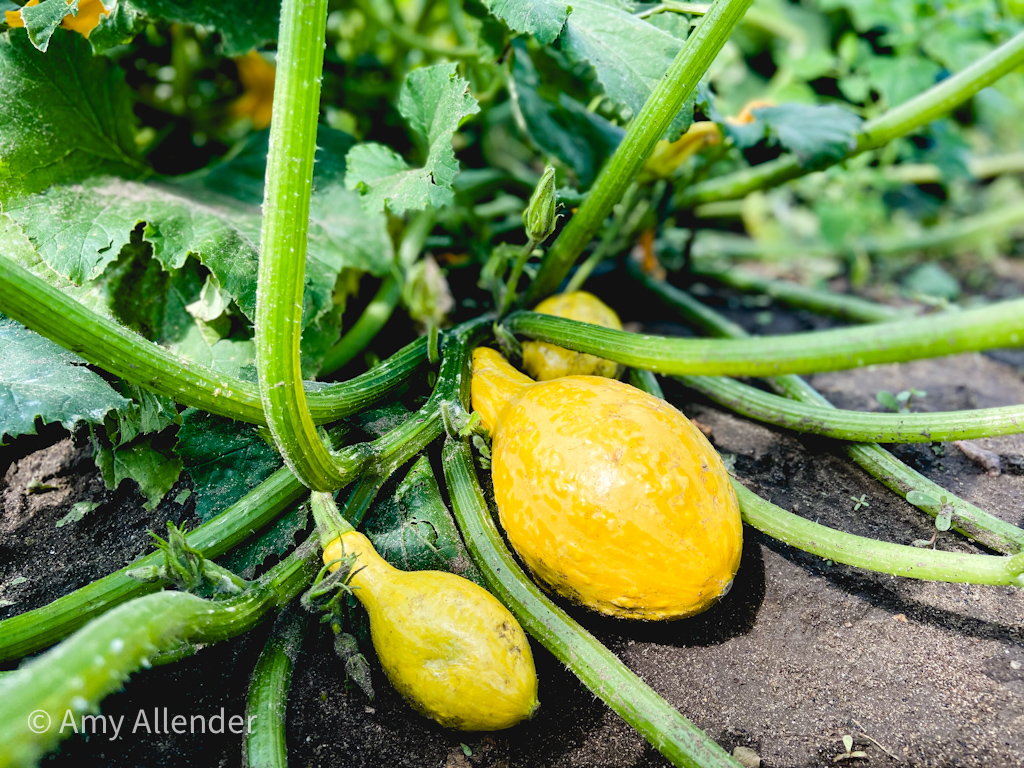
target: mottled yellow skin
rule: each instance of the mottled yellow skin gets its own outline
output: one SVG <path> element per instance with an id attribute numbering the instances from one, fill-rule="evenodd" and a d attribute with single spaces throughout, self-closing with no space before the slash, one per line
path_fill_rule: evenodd
<path id="1" fill-rule="evenodd" d="M 531 716 L 538 705 L 538 683 L 528 639 L 515 618 L 494 596 L 474 583 L 453 574 L 436 571 L 407 572 L 396 569 L 380 557 L 365 536 L 355 531 L 346 533 L 325 548 L 323 556 L 325 564 L 354 553 L 357 557 L 350 583 L 370 617 L 372 642 L 389 680 L 413 708 L 445 727 L 469 731 L 498 730 L 512 726 Z"/>
<path id="2" fill-rule="evenodd" d="M 501 523 L 513 547 L 536 577 L 554 591 L 602 613 L 619 617 L 655 620 L 687 617 L 705 610 L 726 593 L 739 566 L 743 531 L 737 501 L 720 457 L 701 432 L 673 406 L 624 383 L 594 376 L 574 376 L 536 383 L 514 369 L 494 350 L 479 347 L 473 354 L 472 404 L 492 436 L 492 480 Z"/>
<path id="3" fill-rule="evenodd" d="M 552 344 L 530 340 L 522 343 L 523 366 L 529 375 L 539 382 L 570 375 L 593 375 L 616 378 L 621 374 L 621 368 L 617 363 L 588 354 L 576 352 Z M 569 293 L 556 295 L 542 301 L 534 308 L 535 312 L 552 315 L 620 330 L 622 326 L 619 318 L 613 310 L 592 294 L 584 291 L 577 291 Z"/>

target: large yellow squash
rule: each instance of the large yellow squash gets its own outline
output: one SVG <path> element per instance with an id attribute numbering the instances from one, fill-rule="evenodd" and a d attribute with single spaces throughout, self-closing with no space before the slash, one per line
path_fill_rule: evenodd
<path id="1" fill-rule="evenodd" d="M 479 347 L 473 354 L 472 404 L 492 436 L 492 479 L 501 523 L 513 547 L 539 581 L 558 593 L 607 615 L 642 619 L 683 618 L 703 611 L 728 592 L 740 561 L 742 529 L 737 500 L 720 457 L 701 432 L 673 406 L 624 383 L 595 376 L 573 376 L 537 383 L 519 372 L 494 350 Z"/>
<path id="2" fill-rule="evenodd" d="M 471 731 L 506 729 L 531 716 L 537 707 L 537 679 L 529 643 L 519 623 L 499 601 L 478 585 L 454 574 L 437 571 L 402 571 L 388 564 L 361 533 L 349 531 L 324 548 L 323 561 L 335 570 L 341 557 L 356 556 L 349 584 L 369 614 L 372 640 L 379 659 L 391 683 L 415 709 L 446 727 Z"/>

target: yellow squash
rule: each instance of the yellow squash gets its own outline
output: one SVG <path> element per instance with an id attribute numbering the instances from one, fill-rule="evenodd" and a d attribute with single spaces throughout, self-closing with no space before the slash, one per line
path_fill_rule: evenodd
<path id="1" fill-rule="evenodd" d="M 329 544 L 322 553 L 325 564 L 355 554 L 351 583 L 354 593 L 369 613 L 372 641 L 389 681 L 416 710 L 449 728 L 471 731 L 506 729 L 531 716 L 537 707 L 537 679 L 529 643 L 520 625 L 508 610 L 487 591 L 460 576 L 440 571 L 400 571 L 381 558 L 364 535 L 352 530 Z"/>
<path id="2" fill-rule="evenodd" d="M 513 547 L 536 577 L 554 591 L 604 614 L 636 619 L 674 619 L 703 612 L 727 592 L 739 565 L 743 532 L 737 500 L 720 457 L 701 432 L 683 414 L 665 402 L 624 383 L 596 376 L 573 376 L 537 383 L 517 371 L 496 351 L 479 347 L 473 354 L 472 405 L 492 435 L 492 480 L 501 523 Z"/>
<path id="3" fill-rule="evenodd" d="M 544 381 L 568 375 L 594 375 L 617 378 L 621 371 L 617 363 L 588 354 L 576 352 L 551 344 L 530 340 L 522 344 L 523 367 L 536 381 Z M 592 294 L 584 291 L 555 295 L 541 302 L 534 308 L 535 312 L 563 317 L 570 319 L 620 330 L 622 326 L 619 318 L 613 310 Z"/>

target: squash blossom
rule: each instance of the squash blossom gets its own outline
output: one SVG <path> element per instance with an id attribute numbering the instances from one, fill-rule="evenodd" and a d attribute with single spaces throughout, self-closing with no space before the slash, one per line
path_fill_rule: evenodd
<path id="1" fill-rule="evenodd" d="M 100 0 L 80 0 L 77 15 L 70 13 L 64 17 L 61 26 L 67 29 L 78 32 L 88 39 L 90 34 L 99 24 L 101 15 L 107 15 L 108 11 Z M 5 12 L 6 23 L 13 28 L 20 28 L 25 26 L 20 10 Z M 30 0 L 26 3 L 26 7 L 38 5 L 39 0 Z"/>
<path id="2" fill-rule="evenodd" d="M 241 57 L 235 59 L 240 80 L 244 90 L 242 96 L 231 105 L 231 113 L 237 117 L 248 117 L 254 129 L 259 130 L 266 128 L 271 123 L 273 97 L 276 73 L 276 67 L 254 50 Z"/>

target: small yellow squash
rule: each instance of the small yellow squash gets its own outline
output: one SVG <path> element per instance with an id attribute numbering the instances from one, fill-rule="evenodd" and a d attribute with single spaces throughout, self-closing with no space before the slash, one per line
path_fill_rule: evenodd
<path id="1" fill-rule="evenodd" d="M 372 642 L 389 680 L 413 708 L 448 728 L 473 731 L 506 729 L 531 716 L 537 707 L 537 679 L 529 643 L 519 623 L 501 603 L 483 588 L 457 575 L 438 571 L 402 571 L 385 562 L 363 534 L 350 530 L 324 548 L 323 558 L 326 565 L 350 555 L 356 556 L 349 583 L 370 617 Z"/>
<path id="2" fill-rule="evenodd" d="M 568 375 L 593 375 L 615 378 L 622 372 L 617 363 L 588 354 L 576 352 L 548 343 L 530 340 L 522 344 L 523 366 L 527 373 L 537 381 L 545 381 Z M 592 294 L 584 291 L 576 291 L 550 297 L 539 303 L 533 310 L 538 313 L 552 315 L 620 330 L 622 326 L 618 315 L 602 301 Z"/>
<path id="3" fill-rule="evenodd" d="M 636 619 L 674 619 L 703 612 L 727 592 L 740 563 L 742 528 L 737 500 L 722 461 L 707 439 L 686 417 L 668 403 L 621 382 L 594 376 L 572 376 L 536 383 L 516 370 L 496 351 L 479 347 L 473 354 L 472 405 L 492 434 L 492 480 L 501 523 L 513 547 L 539 581 L 554 591 L 603 614 Z"/>

